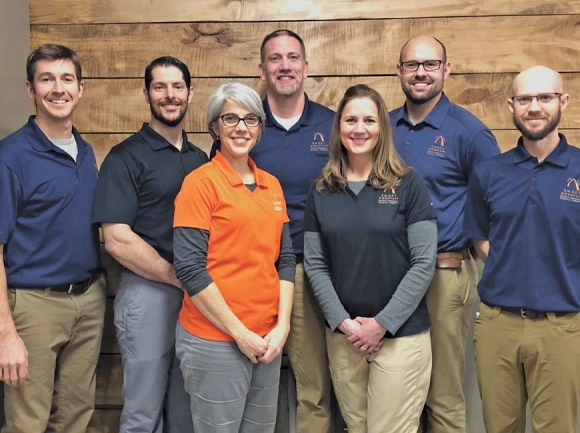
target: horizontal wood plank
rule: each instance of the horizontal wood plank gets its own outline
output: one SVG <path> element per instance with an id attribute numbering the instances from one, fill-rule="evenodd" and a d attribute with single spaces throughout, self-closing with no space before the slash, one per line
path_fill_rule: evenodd
<path id="1" fill-rule="evenodd" d="M 87 86 L 80 106 L 76 113 L 75 125 L 82 133 L 126 133 L 138 131 L 142 127 L 142 123 L 150 119 L 149 105 L 144 101 L 141 89 L 143 84 L 141 79 L 106 79 L 104 80 L 87 80 Z M 451 76 L 445 86 L 446 93 L 452 101 L 466 108 L 479 118 L 491 129 L 513 129 L 512 117 L 505 103 L 510 93 L 513 74 L 467 74 Z M 391 110 L 405 102 L 398 78 L 391 76 L 374 76 L 372 77 L 341 77 L 313 78 L 306 80 L 305 88 L 311 99 L 331 108 L 336 108 L 345 90 L 353 84 L 364 83 L 374 88 L 382 95 Z M 186 130 L 198 133 L 206 133 L 205 107 L 209 95 L 218 85 L 232 79 L 195 79 L 194 84 L 196 92 L 189 109 L 186 120 Z M 580 128 L 580 105 L 572 102 L 562 117 L 561 128 Z M 566 91 L 573 95 L 580 95 L 580 74 L 563 74 Z M 262 87 L 258 78 L 236 80 L 257 88 Z"/>
<path id="2" fill-rule="evenodd" d="M 119 423 L 120 419 L 121 411 L 120 409 L 98 409 L 94 411 L 92 418 L 86 431 L 86 433 L 119 433 Z"/>
<path id="3" fill-rule="evenodd" d="M 580 2 L 576 0 L 564 2 L 557 0 L 516 0 L 512 1 L 496 0 L 410 0 L 406 1 L 394 0 L 324 0 L 315 2 L 310 0 L 282 0 L 274 2 L 270 0 L 218 0 L 196 1 L 170 0 L 150 0 L 144 5 L 142 0 L 30 0 L 30 19 L 33 24 L 47 23 L 51 24 L 58 23 L 76 24 L 81 23 L 129 23 L 201 21 L 268 21 L 291 20 L 325 20 L 359 18 L 382 18 L 504 15 L 519 14 L 531 15 L 538 14 L 566 14 L 580 13 Z"/>
<path id="4" fill-rule="evenodd" d="M 104 158 L 111 148 L 129 136 L 129 134 L 84 134 L 83 137 L 94 147 L 98 162 L 99 167 Z M 509 150 L 515 146 L 520 135 L 519 131 L 512 129 L 500 130 L 496 129 L 492 131 L 497 140 L 502 152 Z M 200 147 L 209 155 L 213 142 L 210 135 L 206 133 L 188 133 L 189 140 Z M 568 141 L 572 146 L 580 147 L 580 129 L 560 129 L 560 132 L 566 135 Z"/>
<path id="5" fill-rule="evenodd" d="M 43 43 L 60 43 L 75 49 L 83 60 L 85 77 L 142 77 L 146 64 L 160 55 L 173 55 L 185 62 L 195 77 L 246 77 L 257 76 L 260 42 L 265 35 L 278 28 L 289 28 L 302 36 L 306 44 L 311 76 L 395 74 L 400 48 L 410 37 L 421 34 L 435 35 L 447 45 L 449 59 L 455 73 L 484 73 L 517 72 L 538 62 L 563 72 L 580 71 L 580 44 L 572 42 L 580 39 L 580 16 L 569 15 L 545 16 L 472 17 L 425 19 L 354 20 L 333 22 L 316 21 L 273 23 L 187 23 L 80 25 L 32 25 L 31 30 L 31 45 L 35 47 Z"/>
<path id="6" fill-rule="evenodd" d="M 112 147 L 118 144 L 130 136 L 132 134 L 95 134 L 85 133 L 82 137 L 91 144 L 95 152 L 99 168 L 105 157 L 109 152 Z M 209 133 L 188 133 L 188 137 L 189 141 L 199 147 L 209 156 L 213 140 Z M 109 278 L 109 285 L 111 285 L 111 278 Z M 112 263 L 112 267 L 116 268 L 116 266 Z M 115 278 L 118 278 L 118 271 Z M 116 261 L 115 264 L 120 267 Z"/>

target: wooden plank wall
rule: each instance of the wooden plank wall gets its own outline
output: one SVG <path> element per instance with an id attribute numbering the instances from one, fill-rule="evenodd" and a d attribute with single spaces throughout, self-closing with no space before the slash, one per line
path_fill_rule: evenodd
<path id="1" fill-rule="evenodd" d="M 345 89 L 354 83 L 367 83 L 380 91 L 390 108 L 401 105 L 404 99 L 395 73 L 399 50 L 405 41 L 418 34 L 431 34 L 446 43 L 453 74 L 444 87 L 450 98 L 482 119 L 495 133 L 503 151 L 512 148 L 518 135 L 506 106 L 510 83 L 516 72 L 535 64 L 544 64 L 563 73 L 566 89 L 572 96 L 572 102 L 560 125 L 572 143 L 580 143 L 580 95 L 580 0 L 428 0 L 277 0 L 30 0 L 31 47 L 48 42 L 65 44 L 75 49 L 83 57 L 86 91 L 75 121 L 76 126 L 94 146 L 100 163 L 112 146 L 137 130 L 150 116 L 142 95 L 142 77 L 145 65 L 160 55 L 174 55 L 187 63 L 191 70 L 196 93 L 187 117 L 187 129 L 193 141 L 208 151 L 211 141 L 205 127 L 204 111 L 207 97 L 216 86 L 225 81 L 241 81 L 264 91 L 257 74 L 260 44 L 264 35 L 278 28 L 287 28 L 301 34 L 306 44 L 311 73 L 305 88 L 312 99 L 332 108 L 336 107 Z M 122 403 L 120 389 L 121 374 L 118 351 L 112 327 L 112 305 L 118 267 L 108 258 L 108 266 L 113 271 L 110 279 L 111 295 L 98 379 L 97 410 L 89 432 L 115 432 Z"/>

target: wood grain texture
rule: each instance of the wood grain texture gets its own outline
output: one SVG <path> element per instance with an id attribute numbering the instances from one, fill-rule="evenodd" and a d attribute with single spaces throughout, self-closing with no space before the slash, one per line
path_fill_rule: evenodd
<path id="1" fill-rule="evenodd" d="M 123 402 L 122 395 L 122 386 L 123 376 L 122 371 L 121 356 L 116 354 L 101 354 L 97 367 L 97 379 L 95 399 L 95 404 L 97 408 L 110 408 L 117 409 L 121 407 Z"/>
<path id="2" fill-rule="evenodd" d="M 80 106 L 76 113 L 75 124 L 78 130 L 84 133 L 127 133 L 139 130 L 143 122 L 150 120 L 150 110 L 143 97 L 141 89 L 142 79 L 106 79 L 104 80 L 87 80 L 86 90 Z M 510 93 L 513 74 L 466 74 L 464 75 L 452 75 L 446 83 L 445 90 L 451 101 L 464 107 L 470 111 L 492 129 L 513 129 L 512 117 L 507 107 L 506 101 Z M 405 101 L 398 78 L 394 76 L 374 77 L 341 77 L 311 78 L 305 81 L 305 89 L 311 99 L 331 108 L 336 108 L 345 90 L 353 84 L 364 83 L 374 88 L 382 95 L 390 110 L 399 106 Z M 218 85 L 231 79 L 214 79 L 194 79 L 196 92 L 189 109 L 186 120 L 186 130 L 198 133 L 206 133 L 205 106 L 209 95 Z M 566 128 L 580 127 L 580 105 L 572 102 L 563 116 L 561 127 Z M 580 95 L 580 74 L 563 74 L 566 91 L 574 95 Z M 252 87 L 260 87 L 260 79 L 236 79 Z"/>
<path id="3" fill-rule="evenodd" d="M 147 63 L 162 55 L 173 55 L 185 62 L 195 77 L 241 77 L 256 76 L 261 39 L 268 33 L 279 28 L 289 28 L 302 36 L 306 44 L 311 76 L 395 74 L 400 48 L 410 37 L 422 34 L 435 35 L 446 44 L 454 73 L 483 73 L 516 72 L 540 62 L 559 71 L 568 72 L 580 71 L 580 45 L 572 42 L 580 39 L 580 16 L 568 15 L 473 17 L 430 19 L 354 20 L 331 22 L 317 21 L 272 23 L 187 23 L 80 25 L 35 25 L 31 27 L 31 45 L 35 47 L 43 43 L 57 42 L 74 48 L 83 60 L 85 77 L 142 77 Z"/>
<path id="4" fill-rule="evenodd" d="M 30 19 L 33 24 L 48 23 L 65 23 L 69 24 L 84 23 L 111 23 L 207 21 L 264 21 L 295 20 L 326 20 L 356 18 L 383 18 L 494 15 L 575 14 L 580 13 L 580 2 L 576 0 L 565 2 L 557 0 L 516 0 L 512 1 L 496 0 L 431 0 L 427 1 L 417 0 L 400 1 L 396 0 L 326 0 L 322 1 L 300 0 L 284 0 L 273 2 L 269 0 L 212 0 L 202 1 L 164 0 L 149 0 L 146 4 L 140 0 L 30 0 Z"/>
<path id="5" fill-rule="evenodd" d="M 121 413 L 121 409 L 110 409 L 106 410 L 102 409 L 98 409 L 94 411 L 92 418 L 86 431 L 86 433 L 119 433 L 119 422 Z"/>

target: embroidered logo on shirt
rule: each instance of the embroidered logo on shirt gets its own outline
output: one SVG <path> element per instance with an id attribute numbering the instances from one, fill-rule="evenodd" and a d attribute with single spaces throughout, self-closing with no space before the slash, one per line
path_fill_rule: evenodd
<path id="1" fill-rule="evenodd" d="M 389 204 L 394 205 L 398 204 L 399 200 L 398 195 L 397 195 L 394 187 L 393 187 L 385 189 L 379 196 L 378 201 L 379 204 Z"/>
<path id="2" fill-rule="evenodd" d="M 320 132 L 315 132 L 317 133 L 314 133 L 312 141 L 310 147 L 310 151 L 313 152 L 327 152 L 328 150 L 328 144 L 326 143 L 324 135 Z"/>
<path id="3" fill-rule="evenodd" d="M 445 156 L 445 137 L 442 135 L 440 135 L 435 138 L 434 142 L 427 150 L 427 154 L 432 156 L 443 157 Z"/>
<path id="4" fill-rule="evenodd" d="M 270 193 L 272 199 L 274 210 L 279 212 L 283 211 L 283 208 L 282 203 L 279 197 L 274 193 Z"/>
<path id="5" fill-rule="evenodd" d="M 569 178 L 566 183 L 566 187 L 563 190 L 560 195 L 560 199 L 566 201 L 580 203 L 580 182 L 575 178 Z"/>

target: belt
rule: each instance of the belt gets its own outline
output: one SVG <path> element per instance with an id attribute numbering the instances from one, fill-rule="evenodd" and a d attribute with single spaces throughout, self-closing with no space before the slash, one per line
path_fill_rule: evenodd
<path id="1" fill-rule="evenodd" d="M 460 269 L 461 267 L 462 261 L 468 259 L 470 256 L 468 248 L 461 250 L 441 253 L 437 254 L 436 259 L 436 268 L 441 269 Z"/>
<path id="2" fill-rule="evenodd" d="M 512 307 L 499 307 L 502 312 L 506 312 L 511 314 L 518 315 L 525 319 L 546 319 L 549 314 L 553 314 L 557 317 L 563 316 L 569 314 L 575 314 L 573 313 L 556 312 L 554 313 L 527 309 Z M 484 304 L 491 308 L 495 308 L 488 304 Z"/>
<path id="3" fill-rule="evenodd" d="M 95 281 L 102 276 L 107 276 L 106 268 L 98 268 L 94 270 L 89 278 L 78 282 L 67 284 L 57 285 L 49 287 L 43 288 L 37 288 L 43 290 L 48 289 L 55 292 L 60 292 L 67 293 L 73 295 L 77 295 L 84 294 Z"/>
<path id="4" fill-rule="evenodd" d="M 301 252 L 300 254 L 295 254 L 296 258 L 296 263 L 298 264 L 302 264 L 304 260 L 304 256 Z"/>

